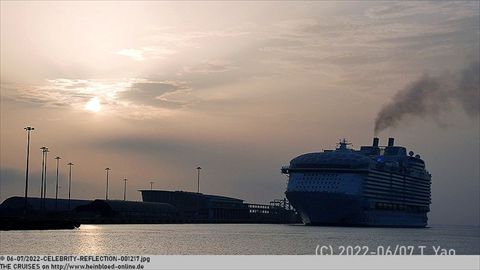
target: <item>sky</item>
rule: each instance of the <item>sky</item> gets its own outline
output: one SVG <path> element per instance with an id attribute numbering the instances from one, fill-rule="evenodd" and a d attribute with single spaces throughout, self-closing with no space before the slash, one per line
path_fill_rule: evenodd
<path id="1" fill-rule="evenodd" d="M 453 78 L 467 67 L 479 62 L 479 1 L 393 2 L 368 1 L 268 2 L 20 2 L 1 1 L 0 180 L 0 201 L 15 195 L 23 195 L 25 175 L 26 134 L 24 127 L 33 125 L 30 166 L 30 196 L 40 196 L 41 146 L 49 146 L 47 196 L 54 196 L 55 164 L 53 157 L 60 156 L 60 197 L 67 197 L 68 162 L 73 162 L 72 197 L 86 199 L 103 198 L 105 193 L 105 167 L 111 168 L 109 198 L 123 199 L 123 178 L 128 179 L 128 200 L 142 200 L 138 189 L 148 189 L 152 180 L 155 189 L 196 191 L 196 166 L 202 166 L 200 192 L 237 197 L 253 203 L 264 203 L 284 197 L 287 178 L 279 172 L 281 167 L 300 154 L 334 148 L 339 138 L 347 138 L 356 147 L 371 144 L 378 112 L 396 100 L 397 94 L 423 78 Z M 458 101 L 437 103 L 432 112 L 422 114 L 408 113 L 393 125 L 382 130 L 377 134 L 384 145 L 388 137 L 395 137 L 397 143 L 421 155 L 432 175 L 432 210 L 429 214 L 430 224 L 480 224 L 480 133 L 478 107 L 466 111 Z M 475 90 L 468 100 L 478 100 L 478 82 Z"/>

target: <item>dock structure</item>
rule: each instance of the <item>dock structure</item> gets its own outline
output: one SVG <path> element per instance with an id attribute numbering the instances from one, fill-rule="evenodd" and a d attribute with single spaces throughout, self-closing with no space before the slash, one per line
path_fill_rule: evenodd
<path id="1" fill-rule="evenodd" d="M 72 214 L 79 223 L 86 224 L 154 224 L 177 223 L 181 221 L 179 217 L 178 211 L 173 205 L 162 203 L 156 203 L 138 202 L 118 200 L 95 200 L 88 204 L 76 207 L 72 212 Z"/>
<path id="2" fill-rule="evenodd" d="M 206 194 L 195 192 L 156 190 L 140 190 L 144 202 L 166 203 L 175 206 L 178 210 L 181 218 L 184 222 L 193 223 L 297 223 L 299 219 L 295 211 L 291 208 L 286 200 L 278 200 L 272 201 L 269 205 L 265 204 L 256 204 L 246 203 L 240 199 L 230 197 Z"/>
<path id="3" fill-rule="evenodd" d="M 36 215 L 56 213 L 62 213 L 69 212 L 69 210 L 81 205 L 85 205 L 93 201 L 91 200 L 74 200 L 62 199 L 48 198 L 28 197 L 27 200 L 26 209 L 28 211 L 24 211 L 25 207 L 25 200 L 23 197 L 16 196 L 5 199 L 0 205 L 0 216 L 17 216 L 26 214 L 31 216 Z"/>
<path id="4" fill-rule="evenodd" d="M 74 200 L 42 198 L 27 198 L 27 212 L 24 212 L 24 197 L 12 197 L 5 200 L 0 206 L 0 221 L 5 225 L 1 229 L 20 229 L 19 224 L 23 224 L 25 229 L 37 229 L 77 227 L 81 224 L 147 224 L 190 223 L 268 223 L 287 224 L 300 222 L 298 215 L 291 207 L 286 200 L 275 200 L 267 204 L 260 204 L 246 203 L 240 199 L 223 196 L 205 194 L 194 192 L 155 190 L 141 190 L 143 202 L 116 200 Z"/>
<path id="5" fill-rule="evenodd" d="M 27 197 L 26 201 L 24 197 L 15 196 L 7 199 L 0 204 L 0 230 L 40 230 L 63 229 L 71 229 L 78 228 L 80 224 L 71 214 L 68 208 L 68 200 L 63 199 Z M 74 206 L 85 205 L 92 201 L 86 200 L 72 200 L 70 205 Z"/>

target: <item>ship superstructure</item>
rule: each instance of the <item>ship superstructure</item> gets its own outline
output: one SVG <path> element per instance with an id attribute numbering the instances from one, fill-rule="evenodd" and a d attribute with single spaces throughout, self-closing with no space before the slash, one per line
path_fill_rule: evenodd
<path id="1" fill-rule="evenodd" d="M 407 154 L 406 148 L 402 146 L 394 146 L 394 138 L 389 138 L 387 146 L 379 146 L 379 139 L 374 137 L 372 146 L 362 146 L 359 150 L 349 149 L 349 143 L 345 140 L 340 141 L 336 149 L 320 152 L 303 154 L 291 160 L 289 166 L 282 167 L 282 173 L 287 174 L 289 178 L 286 194 L 289 201 L 301 216 L 304 223 L 310 225 L 378 226 L 423 227 L 427 225 L 427 214 L 430 208 L 431 198 L 431 176 L 425 167 L 425 162 L 411 151 Z"/>

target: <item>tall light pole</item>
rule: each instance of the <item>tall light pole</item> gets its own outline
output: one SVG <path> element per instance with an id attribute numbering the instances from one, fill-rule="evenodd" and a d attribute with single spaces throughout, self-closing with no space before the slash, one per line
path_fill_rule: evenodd
<path id="1" fill-rule="evenodd" d="M 49 150 L 48 148 L 44 150 L 45 154 L 45 160 L 44 167 L 45 165 L 44 172 L 44 190 L 43 195 L 44 193 L 44 197 L 43 202 L 44 200 L 43 206 L 45 210 L 46 206 L 47 190 L 47 168 L 48 154 Z"/>
<path id="2" fill-rule="evenodd" d="M 42 151 L 42 155 L 41 176 L 41 190 L 40 197 L 42 201 L 43 199 L 43 189 L 44 175 L 44 171 L 45 165 L 44 167 L 45 157 L 45 150 L 48 148 L 44 146 L 40 148 Z"/>
<path id="3" fill-rule="evenodd" d="M 27 209 L 28 201 L 27 203 L 28 193 L 28 188 L 29 168 L 29 161 L 30 143 L 30 139 L 31 131 L 35 130 L 34 129 L 33 127 L 28 126 L 24 128 L 27 132 L 27 146 L 26 161 L 26 165 L 25 184 L 25 196 L 24 211 L 25 215 L 27 213 Z"/>
<path id="4" fill-rule="evenodd" d="M 200 170 L 203 169 L 199 166 L 195 169 L 197 169 L 197 193 L 199 193 L 200 187 Z"/>
<path id="5" fill-rule="evenodd" d="M 156 182 L 153 181 L 148 182 L 150 183 L 150 190 L 153 190 L 153 184 Z"/>
<path id="6" fill-rule="evenodd" d="M 124 195 L 123 200 L 126 201 L 126 197 L 127 183 L 127 179 L 125 179 L 127 178 L 123 179 L 124 183 Z"/>
<path id="7" fill-rule="evenodd" d="M 105 167 L 106 175 L 106 191 L 105 200 L 108 200 L 108 196 L 109 180 L 109 172 L 111 169 L 107 167 L 106 169 Z"/>
<path id="8" fill-rule="evenodd" d="M 40 199 L 41 207 L 43 210 L 43 206 L 44 190 L 44 186 L 45 168 L 45 152 L 48 148 L 44 146 L 40 148 L 42 151 L 42 161 L 41 178 L 41 190 L 40 195 L 41 201 Z"/>
<path id="9" fill-rule="evenodd" d="M 70 210 L 71 191 L 71 187 L 72 173 L 72 166 L 75 165 L 71 162 L 70 161 L 67 165 L 69 166 L 69 177 L 68 194 L 68 210 Z"/>
<path id="10" fill-rule="evenodd" d="M 56 159 L 56 184 L 55 201 L 55 208 L 57 211 L 58 197 L 59 180 L 59 160 L 62 158 L 58 156 L 53 159 Z"/>

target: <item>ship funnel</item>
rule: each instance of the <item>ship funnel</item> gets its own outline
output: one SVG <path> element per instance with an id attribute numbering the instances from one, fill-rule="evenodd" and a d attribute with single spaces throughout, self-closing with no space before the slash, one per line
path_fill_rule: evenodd
<path id="1" fill-rule="evenodd" d="M 374 137 L 373 140 L 373 147 L 378 147 L 379 145 L 379 138 L 378 137 Z"/>
<path id="2" fill-rule="evenodd" d="M 394 138 L 389 138 L 388 141 L 388 147 L 393 147 L 394 145 Z"/>

